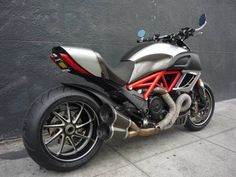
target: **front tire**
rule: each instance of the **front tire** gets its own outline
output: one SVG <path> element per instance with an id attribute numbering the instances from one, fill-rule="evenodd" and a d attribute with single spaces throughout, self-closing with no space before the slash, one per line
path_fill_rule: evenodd
<path id="1" fill-rule="evenodd" d="M 58 171 L 67 171 L 75 169 L 82 165 L 92 158 L 99 149 L 103 142 L 97 137 L 96 131 L 99 124 L 99 119 L 98 115 L 100 107 L 98 103 L 93 98 L 86 94 L 77 90 L 63 86 L 49 90 L 45 93 L 34 102 L 29 111 L 24 121 L 23 134 L 23 141 L 26 149 L 31 158 L 41 166 L 45 167 L 46 169 Z"/>
<path id="2" fill-rule="evenodd" d="M 205 84 L 206 102 L 207 103 L 202 106 L 199 106 L 200 105 L 199 94 L 196 88 L 194 91 L 196 103 L 198 104 L 198 110 L 197 113 L 192 113 L 195 111 L 191 110 L 191 114 L 189 118 L 187 120 L 184 127 L 191 131 L 198 131 L 202 129 L 208 125 L 213 115 L 215 106 L 215 102 L 213 93 L 211 87 L 207 84 L 205 82 L 204 86 Z M 203 112 L 199 111 L 201 110 L 205 110 Z"/>

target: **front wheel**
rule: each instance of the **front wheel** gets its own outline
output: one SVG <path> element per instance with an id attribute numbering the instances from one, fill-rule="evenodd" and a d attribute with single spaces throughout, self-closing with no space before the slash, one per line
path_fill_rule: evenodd
<path id="1" fill-rule="evenodd" d="M 199 94 L 200 94 L 196 88 L 193 90 L 194 98 L 193 103 L 191 109 L 191 114 L 189 118 L 187 120 L 185 124 L 185 126 L 188 130 L 193 131 L 197 131 L 207 126 L 211 119 L 213 115 L 214 111 L 215 104 L 214 97 L 212 90 L 209 85 L 205 83 L 205 87 L 206 99 L 205 103 L 203 103 L 201 102 Z"/>
<path id="2" fill-rule="evenodd" d="M 102 142 L 98 137 L 96 131 L 99 124 L 99 120 L 98 113 L 100 108 L 98 103 L 93 98 L 86 94 L 70 88 L 62 86 L 48 91 L 35 101 L 29 111 L 24 121 L 23 134 L 23 139 L 26 150 L 33 160 L 37 162 L 41 166 L 45 167 L 46 169 L 60 171 L 67 171 L 72 170 L 82 165 L 94 156 L 102 144 Z"/>

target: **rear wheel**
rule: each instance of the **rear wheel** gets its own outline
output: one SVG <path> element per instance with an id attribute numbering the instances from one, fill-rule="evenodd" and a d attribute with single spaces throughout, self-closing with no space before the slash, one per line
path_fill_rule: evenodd
<path id="1" fill-rule="evenodd" d="M 203 104 L 200 99 L 199 93 L 198 92 L 196 88 L 194 91 L 194 93 L 195 97 L 193 101 L 193 105 L 191 109 L 191 114 L 189 118 L 187 120 L 185 126 L 188 130 L 192 131 L 196 131 L 200 130 L 206 126 L 207 126 L 210 121 L 212 117 L 214 112 L 214 108 L 215 104 L 213 92 L 208 84 L 205 84 L 206 102 Z"/>
<path id="2" fill-rule="evenodd" d="M 27 115 L 24 123 L 23 134 L 23 138 L 25 146 L 30 156 L 40 165 L 48 169 L 59 171 L 66 171 L 74 169 L 82 165 L 95 155 L 102 143 L 101 139 L 98 139 L 96 131 L 99 124 L 98 111 L 99 113 L 99 105 L 93 98 L 88 95 L 73 89 L 66 87 L 61 87 L 50 90 L 35 101 Z"/>

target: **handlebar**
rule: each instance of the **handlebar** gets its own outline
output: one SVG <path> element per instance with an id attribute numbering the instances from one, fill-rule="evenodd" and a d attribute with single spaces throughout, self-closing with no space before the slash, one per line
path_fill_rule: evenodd
<path id="1" fill-rule="evenodd" d="M 147 42 L 151 42 L 156 41 L 156 42 L 160 41 L 173 43 L 179 41 L 183 41 L 187 39 L 188 37 L 201 34 L 203 33 L 199 31 L 201 30 L 206 26 L 207 22 L 206 20 L 205 23 L 203 25 L 196 29 L 191 28 L 187 27 L 181 29 L 178 33 L 174 34 L 174 33 L 166 35 L 154 34 L 153 37 L 144 38 L 144 37 L 141 38 L 137 40 L 137 43 Z M 197 32 L 199 33 L 194 33 Z"/>

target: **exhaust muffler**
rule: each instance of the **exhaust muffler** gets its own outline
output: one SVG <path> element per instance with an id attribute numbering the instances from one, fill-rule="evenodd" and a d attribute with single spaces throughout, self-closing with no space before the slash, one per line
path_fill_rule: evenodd
<path id="1" fill-rule="evenodd" d="M 159 87 L 155 91 L 160 94 L 169 107 L 169 111 L 163 120 L 160 121 L 155 127 L 151 128 L 141 128 L 137 126 L 135 122 L 134 122 L 129 118 L 124 115 L 113 107 L 111 105 L 107 104 L 102 105 L 100 112 L 100 117 L 102 120 L 102 124 L 98 126 L 97 133 L 98 137 L 104 140 L 108 140 L 112 138 L 116 138 L 121 139 L 131 138 L 137 136 L 148 136 L 156 134 L 163 130 L 171 128 L 174 124 L 178 117 L 180 112 L 188 110 L 191 105 L 191 99 L 189 95 L 184 93 L 179 96 L 175 102 L 167 92 L 165 89 Z"/>
<path id="2" fill-rule="evenodd" d="M 98 137 L 104 140 L 107 140 L 113 138 L 124 139 L 128 137 L 128 130 L 131 125 L 131 119 L 127 118 L 127 117 L 120 113 L 113 107 L 107 104 L 103 104 L 100 111 L 100 117 L 103 123 L 98 127 L 97 132 Z"/>
<path id="3" fill-rule="evenodd" d="M 104 140 L 108 140 L 114 138 L 122 139 L 131 138 L 137 136 L 149 136 L 157 133 L 161 130 L 160 129 L 159 127 L 151 128 L 140 128 L 136 125 L 137 124 L 121 113 L 119 112 L 114 108 L 107 104 L 104 104 L 101 108 L 100 114 L 100 118 L 101 118 L 103 123 L 98 127 L 97 132 L 98 137 Z"/>

